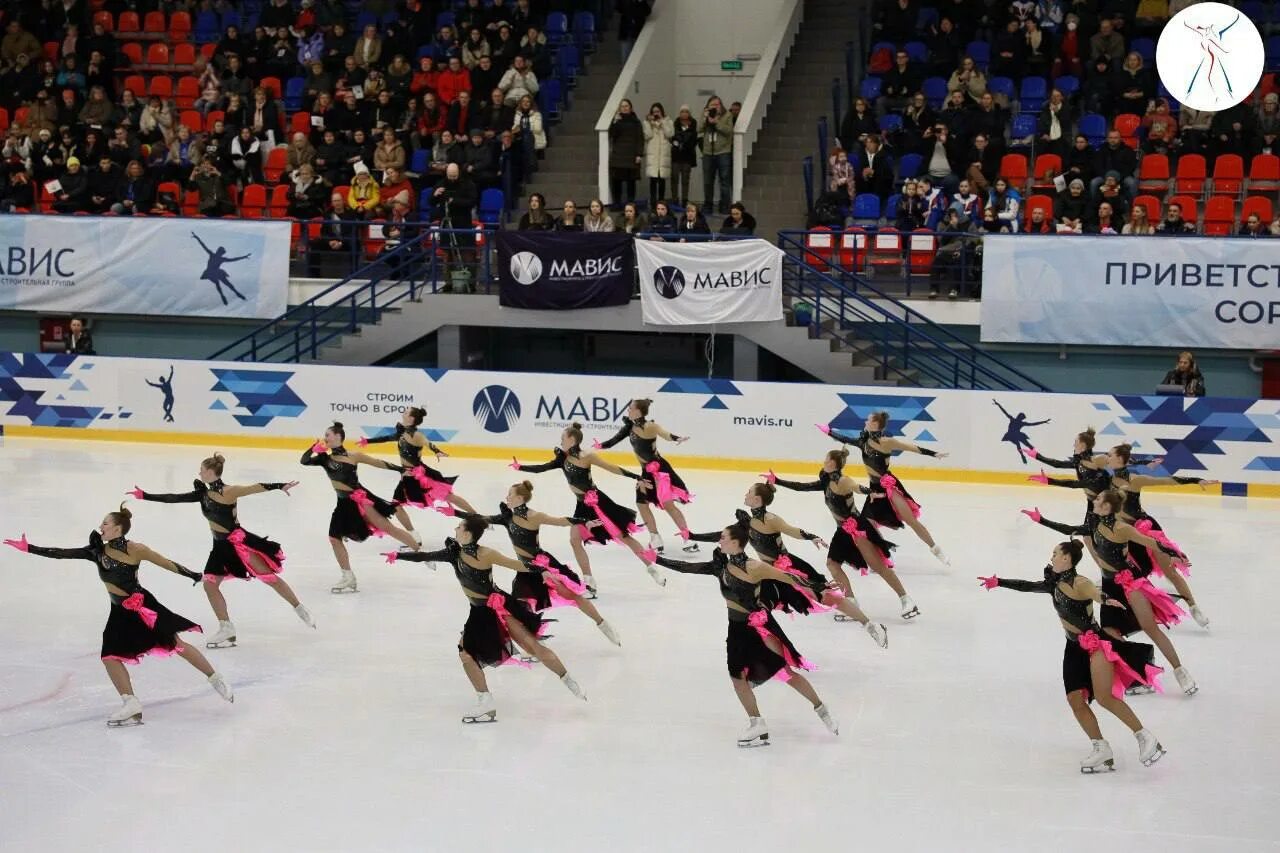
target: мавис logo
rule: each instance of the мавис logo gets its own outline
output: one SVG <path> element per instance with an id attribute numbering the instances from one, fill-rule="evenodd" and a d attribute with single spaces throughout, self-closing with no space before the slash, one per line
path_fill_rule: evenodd
<path id="1" fill-rule="evenodd" d="M 1156 66 L 1161 81 L 1172 97 L 1190 108 L 1208 111 L 1220 111 L 1244 101 L 1258 84 L 1264 67 L 1265 51 L 1263 42 L 1254 23 L 1237 9 L 1221 3 L 1207 2 L 1189 6 L 1170 19 L 1161 33 L 1156 52 Z"/>
<path id="2" fill-rule="evenodd" d="M 520 401 L 512 390 L 500 385 L 490 385 L 481 389 L 474 398 L 472 406 L 473 414 L 486 431 L 497 433 L 504 433 L 510 430 L 518 420 L 521 414 Z"/>
<path id="3" fill-rule="evenodd" d="M 676 299 L 683 291 L 686 283 L 683 272 L 676 266 L 661 266 L 654 271 L 654 285 L 658 293 L 666 299 Z"/>
<path id="4" fill-rule="evenodd" d="M 541 259 L 535 254 L 531 252 L 518 252 L 512 255 L 510 263 L 510 271 L 513 279 L 522 285 L 529 286 L 533 284 L 542 276 L 543 270 Z"/>

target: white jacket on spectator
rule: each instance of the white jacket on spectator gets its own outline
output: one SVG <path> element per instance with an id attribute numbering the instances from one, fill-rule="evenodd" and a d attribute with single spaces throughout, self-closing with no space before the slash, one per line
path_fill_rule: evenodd
<path id="1" fill-rule="evenodd" d="M 669 117 L 665 117 L 657 124 L 646 117 L 642 123 L 645 141 L 645 177 L 668 179 L 671 177 L 672 159 L 671 140 L 674 134 L 673 122 Z"/>
<path id="2" fill-rule="evenodd" d="M 535 150 L 540 151 L 545 149 L 547 145 L 547 140 L 544 128 L 542 113 L 535 108 L 528 115 L 529 124 L 533 139 Z M 517 110 L 513 124 L 513 130 L 521 130 L 523 123 L 523 115 Z"/>
<path id="3" fill-rule="evenodd" d="M 528 69 L 521 73 L 513 67 L 505 72 L 500 81 L 498 87 L 504 92 L 505 102 L 508 106 L 514 106 L 524 95 L 535 96 L 539 89 L 539 83 L 535 74 Z"/>

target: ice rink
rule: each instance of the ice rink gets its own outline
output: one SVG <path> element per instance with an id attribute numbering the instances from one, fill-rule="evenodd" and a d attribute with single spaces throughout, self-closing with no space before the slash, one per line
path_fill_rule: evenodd
<path id="1" fill-rule="evenodd" d="M 589 550 L 602 588 L 597 606 L 623 637 L 616 649 L 579 612 L 558 609 L 551 643 L 591 699 L 584 705 L 543 668 L 487 671 L 500 714 L 496 725 L 463 726 L 458 717 L 475 700 L 454 650 L 468 608 L 452 574 L 411 563 L 383 564 L 387 538 L 351 547 L 360 593 L 330 595 L 338 573 L 325 536 L 333 492 L 320 469 L 299 467 L 296 452 L 227 449 L 227 483 L 299 479 L 292 497 L 272 492 L 239 502 L 244 527 L 285 544 L 286 576 L 319 624 L 311 631 L 264 584 L 224 583 L 240 646 L 207 653 L 236 689 L 236 703 L 228 705 L 182 660 L 150 658 L 130 671 L 146 712 L 144 726 L 110 731 L 103 722 L 120 704 L 96 656 L 109 601 L 89 562 L 46 561 L 5 548 L 0 556 L 0 850 L 366 851 L 985 850 L 1262 851 L 1280 847 L 1280 628 L 1275 617 L 1280 503 L 1165 491 L 1147 493 L 1143 503 L 1195 560 L 1191 581 L 1213 626 L 1203 631 L 1188 619 L 1171 636 L 1202 690 L 1185 698 L 1166 669 L 1167 694 L 1132 699 L 1136 712 L 1169 750 L 1162 762 L 1144 769 L 1129 731 L 1099 708 L 1103 730 L 1116 752 L 1117 773 L 1090 777 L 1077 770 L 1090 745 L 1071 717 L 1060 686 L 1063 637 L 1048 597 L 979 589 L 975 575 L 1038 578 L 1059 535 L 1030 523 L 1017 509 L 1037 504 L 1050 519 L 1081 519 L 1081 493 L 1062 489 L 964 486 L 907 479 L 928 525 L 953 562 L 944 568 L 909 531 L 892 533 L 899 572 L 923 615 L 904 624 L 889 588 L 876 577 L 854 578 L 861 605 L 889 628 L 890 646 L 882 652 L 859 627 L 820 616 L 780 620 L 797 647 L 819 667 L 810 677 L 841 726 L 839 738 L 830 736 L 801 697 L 776 681 L 757 690 L 774 745 L 745 751 L 734 743 L 747 724 L 724 669 L 725 610 L 713 578 L 676 575 L 660 590 L 628 551 L 616 546 Z M 153 492 L 187 491 L 208 448 L 9 439 L 0 448 L 3 537 L 26 533 L 33 544 L 78 547 L 134 483 Z M 132 502 L 135 539 L 192 568 L 203 568 L 210 537 L 197 506 Z M 687 511 L 694 531 L 730 522 L 752 475 L 685 470 L 695 501 Z M 519 476 L 494 461 L 444 460 L 459 493 L 489 512 Z M 153 566 L 140 579 L 170 609 L 217 630 L 202 590 Z M 782 492 L 773 509 L 793 523 L 828 536 L 833 526 L 817 494 Z M 574 507 L 560 473 L 535 475 L 534 508 L 562 515 Z M 429 547 L 437 547 L 454 523 L 443 516 L 413 511 Z M 566 530 L 546 528 L 543 545 L 572 565 Z M 389 499 L 396 474 L 361 469 L 364 484 Z M 632 484 L 601 471 L 599 486 L 624 503 Z M 808 543 L 792 543 L 795 552 L 821 567 L 822 555 Z M 483 543 L 511 553 L 504 531 L 494 530 Z M 830 445 L 814 438 L 814 466 Z M 663 516 L 669 554 L 676 538 Z"/>

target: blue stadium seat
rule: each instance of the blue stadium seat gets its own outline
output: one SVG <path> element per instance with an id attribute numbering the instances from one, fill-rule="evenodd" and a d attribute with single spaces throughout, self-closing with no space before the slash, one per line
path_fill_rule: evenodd
<path id="1" fill-rule="evenodd" d="M 985 72 L 990 63 L 991 51 L 991 47 L 989 43 L 980 41 L 972 41 L 966 47 L 965 54 L 972 58 L 977 66 Z"/>
<path id="2" fill-rule="evenodd" d="M 1012 119 L 1010 138 L 1010 148 L 1020 152 L 1031 150 L 1034 143 L 1038 118 L 1036 114 L 1031 112 L 1022 112 Z"/>
<path id="3" fill-rule="evenodd" d="M 901 131 L 903 124 L 903 120 L 901 116 L 890 113 L 879 118 L 879 125 L 881 132 L 885 134 L 894 133 Z"/>
<path id="4" fill-rule="evenodd" d="M 568 16 L 563 12 L 552 12 L 548 14 L 544 29 L 544 33 L 549 43 L 565 43 L 570 40 Z"/>
<path id="5" fill-rule="evenodd" d="M 1042 77 L 1027 77 L 1022 80 L 1019 95 L 1019 108 L 1020 112 L 1034 113 L 1039 111 L 1046 101 L 1048 93 L 1046 79 Z"/>
<path id="6" fill-rule="evenodd" d="M 502 190 L 490 188 L 483 191 L 480 198 L 478 209 L 480 221 L 486 224 L 499 224 L 505 210 L 505 196 Z"/>
<path id="7" fill-rule="evenodd" d="M 574 14 L 572 21 L 572 29 L 575 43 L 585 52 L 594 52 L 597 42 L 597 33 L 595 15 L 588 11 L 579 11 Z"/>
<path id="8" fill-rule="evenodd" d="M 988 79 L 987 90 L 994 96 L 1003 95 L 1011 104 L 1013 100 L 1015 91 L 1013 80 L 1007 77 L 996 76 Z"/>
<path id="9" fill-rule="evenodd" d="M 305 89 L 305 78 L 301 77 L 292 77 L 286 82 L 283 97 L 285 110 L 291 113 L 300 110 Z"/>
<path id="10" fill-rule="evenodd" d="M 436 31 L 445 26 L 456 27 L 456 17 L 454 12 L 445 10 L 438 13 L 435 20 L 435 29 Z"/>
<path id="11" fill-rule="evenodd" d="M 356 16 L 353 32 L 358 37 L 363 34 L 364 28 L 369 25 L 377 26 L 379 21 L 378 15 L 372 12 L 362 11 Z"/>
<path id="12" fill-rule="evenodd" d="M 1275 70 L 1280 67 L 1280 36 L 1270 36 L 1265 41 L 1265 68 L 1268 70 Z"/>
<path id="13" fill-rule="evenodd" d="M 910 41 L 905 44 L 904 49 L 908 56 L 911 62 L 923 63 L 928 60 L 928 47 L 923 42 L 917 41 Z"/>
<path id="14" fill-rule="evenodd" d="M 898 179 L 914 178 L 918 176 L 923 166 L 923 157 L 919 154 L 906 154 L 899 159 L 897 164 L 898 168 Z"/>
<path id="15" fill-rule="evenodd" d="M 1096 148 L 1100 146 L 1104 140 L 1107 132 L 1107 119 L 1101 115 L 1091 113 L 1082 115 L 1079 120 L 1078 127 L 1078 133 L 1085 135 L 1092 147 Z"/>
<path id="16" fill-rule="evenodd" d="M 881 209 L 879 197 L 871 193 L 863 193 L 857 195 L 854 200 L 853 215 L 854 219 L 875 222 L 879 221 Z"/>
<path id="17" fill-rule="evenodd" d="M 581 66 L 581 58 L 579 49 L 573 45 L 562 45 L 559 49 L 556 56 L 556 74 L 565 84 L 571 86 L 575 84 L 578 70 Z"/>
<path id="18" fill-rule="evenodd" d="M 209 11 L 197 13 L 194 21 L 193 32 L 193 40 L 199 44 L 203 44 L 216 42 L 221 38 L 220 19 L 217 13 Z"/>
<path id="19" fill-rule="evenodd" d="M 218 38 L 220 39 L 227 28 L 233 26 L 241 28 L 242 22 L 240 14 L 236 9 L 230 9 L 222 13 L 219 25 L 219 31 Z"/>
<path id="20" fill-rule="evenodd" d="M 948 94 L 947 79 L 940 77 L 931 77 L 924 80 L 922 86 L 922 91 L 932 109 L 937 110 L 942 109 Z"/>
<path id="21" fill-rule="evenodd" d="M 867 76 L 862 79 L 859 88 L 859 95 L 870 102 L 874 102 L 876 98 L 880 97 L 882 83 L 881 78 L 873 76 Z"/>
<path id="22" fill-rule="evenodd" d="M 919 32 L 926 32 L 928 28 L 937 24 L 940 17 L 938 9 L 931 7 L 922 7 L 917 14 L 916 29 Z"/>
<path id="23" fill-rule="evenodd" d="M 426 176 L 429 170 L 431 150 L 424 148 L 414 150 L 409 166 L 409 170 L 414 173 L 421 175 Z"/>
<path id="24" fill-rule="evenodd" d="M 1145 64 L 1149 66 L 1155 61 L 1155 44 L 1153 40 L 1149 38 L 1135 38 L 1131 43 L 1130 50 L 1139 54 L 1143 59 Z"/>
<path id="25" fill-rule="evenodd" d="M 892 220 L 894 218 L 898 204 L 902 197 L 902 193 L 894 193 L 887 198 L 883 209 L 886 216 Z"/>
<path id="26" fill-rule="evenodd" d="M 1080 81 L 1075 76 L 1065 75 L 1054 79 L 1053 86 L 1062 92 L 1065 98 L 1069 100 L 1075 97 L 1079 91 L 1080 87 Z"/>
<path id="27" fill-rule="evenodd" d="M 537 97 L 541 110 L 544 114 L 544 118 L 549 122 L 559 122 L 561 115 L 561 108 L 563 101 L 563 94 L 562 82 L 554 77 L 542 81 Z"/>

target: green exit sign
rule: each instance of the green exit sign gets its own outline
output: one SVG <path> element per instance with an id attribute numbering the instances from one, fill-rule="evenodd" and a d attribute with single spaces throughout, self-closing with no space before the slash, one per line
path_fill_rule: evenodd
<path id="1" fill-rule="evenodd" d="M 743 70 L 743 61 L 739 60 L 722 60 L 720 66 L 722 71 L 739 71 Z"/>

